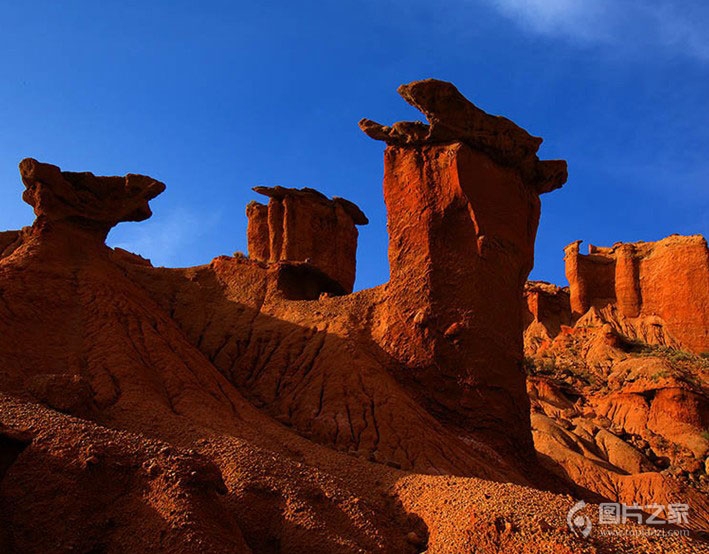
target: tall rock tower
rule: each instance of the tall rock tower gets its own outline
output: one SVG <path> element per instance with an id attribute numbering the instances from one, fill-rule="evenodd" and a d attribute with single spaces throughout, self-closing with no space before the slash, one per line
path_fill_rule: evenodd
<path id="1" fill-rule="evenodd" d="M 535 238 L 540 214 L 540 195 L 561 187 L 568 175 L 565 161 L 540 161 L 536 153 L 542 141 L 503 117 L 489 115 L 472 104 L 450 83 L 430 79 L 403 85 L 397 90 L 404 99 L 424 113 L 430 123 L 400 122 L 389 127 L 364 119 L 359 125 L 368 136 L 387 143 L 384 158 L 384 193 L 388 216 L 390 279 L 384 325 L 380 326 L 379 344 L 406 368 L 401 378 L 415 383 L 426 397 L 433 412 L 496 445 L 524 454 L 533 453 L 523 361 L 523 288 L 533 264 Z"/>

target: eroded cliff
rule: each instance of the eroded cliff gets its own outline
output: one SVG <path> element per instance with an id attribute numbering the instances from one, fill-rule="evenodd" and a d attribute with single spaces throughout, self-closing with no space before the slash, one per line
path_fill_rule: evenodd
<path id="1" fill-rule="evenodd" d="M 31 228 L 0 234 L 0 443 L 3 453 L 0 480 L 0 550 L 27 552 L 63 551 L 276 552 L 591 552 L 618 547 L 655 552 L 693 548 L 699 539 L 677 536 L 665 542 L 646 536 L 580 538 L 568 529 L 565 514 L 576 501 L 568 493 L 594 500 L 584 479 L 557 475 L 535 458 L 525 381 L 522 334 L 525 317 L 523 290 L 531 265 L 541 194 L 562 186 L 567 174 L 564 161 L 541 162 L 535 155 L 541 141 L 504 118 L 489 116 L 469 102 L 451 84 L 427 79 L 400 88 L 403 97 L 424 112 L 430 123 L 398 123 L 390 128 L 365 121 L 361 125 L 369 135 L 385 141 L 384 190 L 389 224 L 391 281 L 383 286 L 351 294 L 357 228 L 367 220 L 352 203 L 307 190 L 265 189 L 270 205 L 249 205 L 249 256 L 218 257 L 207 265 L 184 269 L 154 268 L 142 257 L 103 244 L 107 231 L 119 221 L 139 221 L 151 215 L 148 201 L 164 190 L 163 184 L 146 176 L 96 177 L 25 159 L 20 166 L 27 199 L 38 217 Z M 316 241 L 325 228 L 334 232 L 332 245 Z M 667 476 L 660 491 L 685 485 Z M 707 513 L 700 497 L 695 510 Z"/>
<path id="2" fill-rule="evenodd" d="M 654 243 L 618 243 L 609 248 L 590 246 L 588 255 L 579 254 L 579 241 L 565 247 L 566 272 L 570 285 L 566 289 L 546 283 L 528 283 L 525 294 L 528 306 L 525 336 L 529 391 L 532 404 L 532 424 L 536 449 L 546 456 L 554 470 L 602 496 L 630 504 L 667 504 L 691 501 L 693 506 L 702 506 L 695 515 L 707 526 L 706 500 L 709 489 L 707 458 L 709 451 L 709 394 L 707 351 L 709 272 L 707 244 L 702 236 L 671 236 Z"/>

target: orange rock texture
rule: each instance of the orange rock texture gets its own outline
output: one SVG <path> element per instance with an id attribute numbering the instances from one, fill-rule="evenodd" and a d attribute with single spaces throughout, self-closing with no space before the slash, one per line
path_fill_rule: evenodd
<path id="1" fill-rule="evenodd" d="M 657 242 L 619 243 L 609 248 L 590 246 L 588 255 L 580 254 L 580 241 L 568 245 L 565 250 L 566 273 L 570 288 L 570 301 L 573 314 L 578 318 L 593 308 L 600 310 L 613 305 L 619 320 L 627 321 L 629 326 L 637 327 L 638 319 L 654 318 L 652 325 L 663 328 L 668 344 L 675 344 L 697 353 L 709 351 L 709 251 L 706 240 L 700 235 L 686 237 L 674 235 Z M 641 333 L 636 337 L 645 340 L 653 340 Z"/>
<path id="2" fill-rule="evenodd" d="M 267 207 L 254 201 L 247 206 L 248 226 L 247 230 L 249 258 L 265 262 L 307 262 L 332 279 L 341 289 L 341 293 L 350 293 L 353 289 L 355 278 L 357 241 L 358 235 L 356 225 L 365 225 L 369 222 L 363 212 L 353 203 L 340 198 L 329 199 L 314 189 L 289 189 L 281 187 L 254 187 L 255 191 L 270 198 Z"/>
<path id="3" fill-rule="evenodd" d="M 604 497 L 631 504 L 690 502 L 695 508 L 695 523 L 709 527 L 707 460 L 709 452 L 709 389 L 707 356 L 697 355 L 708 351 L 707 331 L 709 327 L 709 266 L 706 240 L 700 236 L 674 236 L 652 243 L 619 243 L 610 248 L 590 247 L 588 256 L 579 254 L 579 241 L 566 247 L 566 272 L 570 285 L 567 289 L 538 281 L 526 285 L 527 313 L 525 336 L 529 392 L 532 402 L 532 424 L 535 446 L 553 472 L 570 477 L 577 484 Z"/>
<path id="4" fill-rule="evenodd" d="M 699 491 L 676 476 L 658 474 L 654 457 L 624 446 L 607 424 L 586 450 L 564 435 L 563 420 L 574 411 L 632 427 L 645 425 L 672 438 L 688 452 L 700 453 L 695 430 L 705 421 L 700 386 L 691 387 L 675 376 L 662 389 L 652 389 L 652 379 L 639 378 L 583 406 L 545 377 L 525 377 L 523 326 L 557 312 L 541 350 L 568 333 L 561 311 L 569 296 L 525 302 L 523 291 L 530 270 L 542 194 L 564 184 L 566 163 L 536 158 L 540 141 L 508 120 L 483 113 L 446 82 L 427 80 L 400 87 L 401 96 L 424 112 L 429 123 L 398 123 L 388 128 L 363 119 L 366 134 L 385 141 L 384 194 L 388 213 L 390 282 L 352 294 L 357 229 L 367 219 L 354 204 L 307 189 L 258 188 L 270 198 L 267 206 L 253 203 L 247 207 L 249 256 L 220 257 L 195 268 L 156 268 L 140 256 L 104 245 L 106 234 L 119 221 L 140 221 L 150 216 L 149 202 L 165 185 L 147 176 L 104 177 L 66 171 L 29 159 L 19 165 L 27 200 L 38 215 L 32 227 L 0 234 L 0 552 L 295 552 L 690 552 L 703 548 L 699 535 L 663 537 L 638 535 L 632 525 L 619 527 L 626 534 L 583 538 L 569 530 L 565 514 L 581 497 L 590 503 L 607 498 L 658 500 L 688 498 L 697 514 L 689 528 L 700 529 L 709 511 Z M 589 361 L 620 357 L 605 331 L 592 341 Z M 648 410 L 615 409 L 617 398 L 634 394 L 641 400 L 656 390 Z M 654 476 L 641 482 L 614 478 L 615 469 Z M 639 368 L 618 366 L 613 374 L 618 383 Z"/>
<path id="5" fill-rule="evenodd" d="M 631 505 L 686 503 L 692 505 L 694 526 L 703 529 L 709 525 L 709 481 L 705 467 L 709 448 L 706 432 L 709 421 L 709 398 L 707 394 L 707 359 L 671 348 L 624 342 L 608 325 L 575 328 L 568 328 L 528 356 L 528 386 L 532 407 L 532 424 L 535 446 L 550 470 L 605 498 Z"/>

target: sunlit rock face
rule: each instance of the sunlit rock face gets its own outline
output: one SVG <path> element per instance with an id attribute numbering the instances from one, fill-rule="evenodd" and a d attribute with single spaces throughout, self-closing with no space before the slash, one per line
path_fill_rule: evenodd
<path id="1" fill-rule="evenodd" d="M 576 319 L 582 317 L 593 308 L 604 318 L 618 328 L 625 327 L 629 336 L 651 343 L 675 345 L 697 353 L 709 351 L 709 253 L 706 240 L 701 235 L 689 236 L 674 235 L 656 242 L 618 243 L 611 247 L 599 247 L 590 245 L 588 254 L 580 254 L 580 240 L 565 247 L 566 276 L 569 282 L 571 309 Z"/>
<path id="2" fill-rule="evenodd" d="M 379 339 L 384 349 L 410 369 L 410 376 L 426 393 L 437 410 L 461 418 L 467 428 L 486 430 L 494 441 L 507 441 L 519 451 L 532 451 L 524 373 L 522 369 L 523 288 L 533 264 L 534 244 L 540 211 L 540 194 L 558 188 L 566 181 L 566 164 L 562 161 L 540 161 L 536 155 L 541 141 L 505 118 L 488 115 L 468 101 L 449 83 L 428 79 L 399 87 L 401 96 L 424 113 L 430 123 L 402 122 L 387 127 L 365 119 L 359 125 L 372 138 L 385 141 L 384 195 L 388 213 L 390 279 L 388 291 L 386 328 Z"/>
<path id="3" fill-rule="evenodd" d="M 280 187 L 254 187 L 255 191 L 270 198 L 268 206 L 253 202 L 247 206 L 248 227 L 247 232 L 249 257 L 256 260 L 272 263 L 281 261 L 306 262 L 324 273 L 339 285 L 343 293 L 352 293 L 355 279 L 358 225 L 365 225 L 369 222 L 363 212 L 353 203 L 341 198 L 330 199 L 312 188 L 296 189 Z"/>
<path id="4" fill-rule="evenodd" d="M 559 474 L 570 476 L 574 482 L 604 497 L 627 504 L 682 503 L 692 505 L 695 529 L 709 522 L 708 482 L 705 463 L 709 445 L 706 429 L 709 424 L 709 399 L 706 395 L 708 358 L 698 355 L 707 351 L 709 277 L 706 242 L 702 236 L 672 236 L 656 242 L 618 243 L 610 247 L 589 246 L 589 254 L 580 254 L 578 240 L 565 248 L 566 271 L 570 286 L 563 288 L 546 283 L 528 282 L 525 292 L 528 306 L 525 335 L 525 348 L 535 447 Z"/>

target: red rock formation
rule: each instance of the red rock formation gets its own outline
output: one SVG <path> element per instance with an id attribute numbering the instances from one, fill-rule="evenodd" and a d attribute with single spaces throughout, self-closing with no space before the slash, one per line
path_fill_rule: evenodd
<path id="1" fill-rule="evenodd" d="M 20 172 L 26 188 L 22 198 L 34 208 L 37 218 L 34 227 L 39 227 L 46 221 L 56 224 L 65 222 L 75 227 L 96 231 L 102 240 L 113 226 L 122 221 L 143 221 L 152 215 L 147 202 L 164 191 L 165 185 L 149 177 L 133 174 L 129 174 L 124 177 L 97 177 L 90 173 L 61 172 L 58 167 L 28 158 L 20 162 Z"/>
<path id="2" fill-rule="evenodd" d="M 400 86 L 399 94 L 425 114 L 431 124 L 400 122 L 389 128 L 364 119 L 359 125 L 369 136 L 386 142 L 384 178 L 384 193 L 388 214 L 390 277 L 384 327 L 378 340 L 387 352 L 407 367 L 405 377 L 419 384 L 436 409 L 461 419 L 465 427 L 489 432 L 490 438 L 506 440 L 519 453 L 532 451 L 524 373 L 522 369 L 523 287 L 533 263 L 534 242 L 540 211 L 539 194 L 560 187 L 566 179 L 565 161 L 540 161 L 535 154 L 541 141 L 502 117 L 490 116 L 470 103 L 450 84 L 430 79 Z"/>
<path id="3" fill-rule="evenodd" d="M 119 179 L 96 177 L 90 194 L 102 199 L 100 217 L 80 211 L 80 201 L 71 189 L 63 190 L 64 210 L 44 212 L 45 202 L 39 203 L 37 219 L 27 239 L 0 264 L 0 470 L 0 552 L 168 550 L 175 552 L 268 552 L 281 542 L 294 552 L 413 550 L 406 533 L 415 532 L 425 541 L 425 532 L 399 508 L 386 502 L 374 483 L 390 481 L 385 475 L 365 469 L 371 464 L 338 454 L 302 438 L 253 407 L 190 340 L 176 322 L 140 284 L 127 275 L 130 267 L 160 275 L 164 272 L 107 247 L 97 238 L 105 233 L 107 222 L 123 218 L 128 205 L 147 210 L 146 190 L 113 189 L 107 198 L 101 183 L 119 183 Z M 248 264 L 254 288 L 272 287 L 272 271 Z M 35 163 L 35 177 L 45 171 L 57 175 L 53 167 Z M 47 188 L 57 180 L 41 177 L 36 188 Z M 221 476 L 202 461 L 203 456 L 218 466 Z M 229 302 L 233 314 L 240 314 L 242 307 Z M 222 294 L 218 287 L 212 300 L 218 301 Z"/>
<path id="4" fill-rule="evenodd" d="M 450 83 L 430 79 L 399 86 L 398 92 L 407 102 L 425 114 L 429 125 L 418 122 L 399 122 L 390 127 L 365 119 L 360 122 L 360 126 L 371 138 L 384 141 L 388 144 L 404 147 L 415 147 L 436 144 L 464 143 L 474 150 L 484 153 L 500 165 L 516 169 L 522 181 L 540 194 L 559 188 L 567 181 L 567 162 L 559 160 L 541 161 L 535 155 L 543 139 L 530 135 L 523 129 L 504 117 L 487 114 L 469 101 Z"/>
<path id="5" fill-rule="evenodd" d="M 566 246 L 566 274 L 570 284 L 571 308 L 577 318 L 583 315 L 592 307 L 602 309 L 613 305 L 617 310 L 617 317 L 624 319 L 618 326 L 636 327 L 649 318 L 655 318 L 653 325 L 663 326 L 669 336 L 665 341 L 698 353 L 709 351 L 709 252 L 706 241 L 702 236 L 681 237 L 675 235 L 657 242 L 619 243 L 610 248 L 589 247 L 589 255 L 579 254 L 579 241 Z M 643 333 L 637 333 L 642 340 Z"/>
<path id="6" fill-rule="evenodd" d="M 560 331 L 562 325 L 568 326 L 572 325 L 569 292 L 567 288 L 563 288 L 547 283 L 539 281 L 528 281 L 525 286 L 525 296 L 528 312 L 525 322 L 527 326 L 533 321 L 540 322 L 547 330 L 551 336 L 556 336 Z"/>
<path id="7" fill-rule="evenodd" d="M 560 334 L 536 350 L 528 345 L 528 388 L 532 404 L 532 421 L 535 447 L 552 470 L 569 477 L 576 483 L 613 501 L 639 505 L 681 503 L 692 505 L 691 527 L 698 529 L 709 525 L 709 483 L 704 462 L 709 449 L 705 430 L 709 424 L 709 399 L 706 393 L 708 364 L 703 358 L 665 348 L 642 347 L 624 342 L 607 324 L 603 326 L 564 328 Z"/>
<path id="8" fill-rule="evenodd" d="M 579 254 L 581 241 L 577 241 L 565 247 L 565 258 L 566 276 L 570 286 L 570 299 L 572 312 L 577 318 L 587 312 L 591 306 L 604 306 L 615 302 L 615 266 L 613 260 L 606 255 L 606 249 L 599 249 L 593 246 L 589 246 L 589 252 L 588 256 Z"/>
<path id="9" fill-rule="evenodd" d="M 352 292 L 355 279 L 356 253 L 358 233 L 355 226 L 368 224 L 367 218 L 355 204 L 340 198 L 329 199 L 313 189 L 291 189 L 280 187 L 254 187 L 255 191 L 270 198 L 268 207 L 252 201 L 247 207 L 248 227 L 247 231 L 249 256 L 255 260 L 272 263 L 281 261 L 306 262 L 317 268 L 340 285 L 343 293 Z"/>
<path id="10" fill-rule="evenodd" d="M 246 206 L 246 213 L 248 222 L 247 229 L 247 243 L 249 257 L 253 259 L 267 262 L 270 261 L 270 251 L 271 243 L 268 214 L 269 210 L 268 206 L 252 201 Z"/>
<path id="11" fill-rule="evenodd" d="M 680 536 L 663 543 L 631 534 L 582 540 L 567 531 L 566 514 L 575 501 L 562 492 L 587 493 L 544 472 L 531 455 L 524 394 L 519 392 L 521 369 L 522 286 L 531 263 L 540 192 L 560 186 L 561 164 L 539 162 L 534 154 L 539 142 L 505 119 L 483 115 L 446 83 L 427 82 L 402 89 L 430 115 L 430 142 L 387 147 L 385 181 L 390 226 L 392 279 L 387 285 L 338 297 L 316 296 L 332 266 L 280 258 L 289 241 L 287 207 L 254 208 L 249 233 L 255 255 L 278 252 L 278 262 L 222 256 L 203 266 L 181 269 L 154 268 L 146 260 L 102 243 L 108 228 L 119 221 L 145 219 L 149 202 L 164 186 L 147 176 L 107 177 L 62 172 L 46 164 L 23 162 L 22 172 L 37 219 L 31 229 L 0 236 L 0 422 L 0 551 L 43 552 L 50 551 L 291 552 L 577 552 L 587 550 L 686 551 L 700 543 Z M 694 429 L 701 410 L 677 410 L 684 389 L 659 397 L 653 425 L 662 425 L 660 412 L 669 409 Z M 604 434 L 608 457 L 628 468 L 644 468 L 644 460 Z M 308 236 L 319 228 L 306 217 L 293 224 Z M 412 177 L 412 194 L 405 195 L 403 177 Z M 555 394 L 539 384 L 537 394 L 547 399 Z M 573 398 L 554 407 L 568 414 Z M 611 492 L 612 478 L 595 473 Z M 623 489 L 632 501 L 633 481 Z M 587 488 L 588 473 L 578 479 Z"/>
<path id="12" fill-rule="evenodd" d="M 536 282 L 527 282 L 525 286 L 526 309 L 524 322 L 525 328 L 524 341 L 526 353 L 533 354 L 541 347 L 547 344 L 560 333 L 563 326 L 569 326 L 573 325 L 568 289 L 538 281 Z"/>
<path id="13" fill-rule="evenodd" d="M 579 241 L 566 247 L 566 270 L 570 285 L 570 305 L 553 301 L 562 290 L 551 285 L 528 284 L 526 293 L 530 311 L 525 337 L 530 394 L 532 398 L 535 446 L 561 474 L 569 475 L 576 483 L 611 499 L 626 503 L 690 503 L 694 509 L 694 527 L 706 526 L 709 519 L 709 506 L 706 495 L 709 485 L 704 461 L 709 448 L 705 430 L 709 424 L 709 398 L 706 393 L 706 360 L 681 350 L 707 351 L 709 266 L 704 238 L 672 236 L 656 243 L 619 243 L 610 248 L 589 247 L 589 255 L 579 255 Z M 554 302 L 554 311 L 540 309 L 540 301 Z M 573 327 L 568 323 L 555 328 L 560 318 L 573 322 Z M 540 390 L 556 389 L 557 395 L 541 394 Z"/>
<path id="14" fill-rule="evenodd" d="M 633 318 L 640 315 L 642 307 L 642 296 L 640 288 L 640 283 L 639 268 L 640 264 L 635 245 L 631 244 L 619 244 L 615 250 L 615 273 L 614 280 L 616 301 L 621 314 L 626 317 Z"/>

